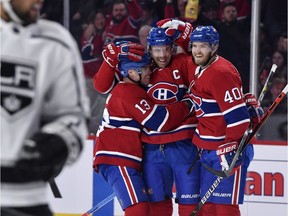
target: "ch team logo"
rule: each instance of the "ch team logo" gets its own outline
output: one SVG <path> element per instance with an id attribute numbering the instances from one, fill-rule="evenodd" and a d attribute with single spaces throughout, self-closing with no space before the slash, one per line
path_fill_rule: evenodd
<path id="1" fill-rule="evenodd" d="M 35 95 L 36 83 L 36 66 L 30 64 L 15 63 L 15 60 L 11 61 L 2 58 L 1 61 L 1 109 L 8 114 L 8 116 L 13 117 L 17 114 L 29 108 L 29 106 L 33 103 Z"/>
<path id="2" fill-rule="evenodd" d="M 163 82 L 159 82 L 151 87 L 147 92 L 153 100 L 154 101 L 158 104 L 166 104 L 173 103 L 178 101 L 177 96 L 177 95 L 179 92 L 178 86 L 177 85 Z"/>

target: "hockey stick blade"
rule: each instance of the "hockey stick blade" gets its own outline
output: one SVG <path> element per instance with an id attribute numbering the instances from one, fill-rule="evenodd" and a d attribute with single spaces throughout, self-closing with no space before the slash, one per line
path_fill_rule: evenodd
<path id="1" fill-rule="evenodd" d="M 110 194 L 108 197 L 107 197 L 101 201 L 92 208 L 83 214 L 81 215 L 84 216 L 88 216 L 92 214 L 104 206 L 112 200 L 114 199 L 115 195 L 115 193 Z"/>
<path id="2" fill-rule="evenodd" d="M 251 130 L 249 129 L 246 130 L 242 138 L 234 157 L 228 170 L 221 171 L 217 170 L 215 170 L 207 165 L 206 164 L 202 164 L 206 169 L 215 175 L 225 178 L 230 176 L 233 169 L 237 161 L 239 156 L 250 142 L 254 136 L 260 129 L 276 108 L 288 92 L 288 84 L 286 84 L 286 85 L 282 91 L 269 108 L 258 124 Z"/>

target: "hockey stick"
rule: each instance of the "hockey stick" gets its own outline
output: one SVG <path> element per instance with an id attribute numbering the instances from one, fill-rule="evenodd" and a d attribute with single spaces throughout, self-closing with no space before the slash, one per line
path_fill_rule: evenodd
<path id="1" fill-rule="evenodd" d="M 49 181 L 49 184 L 53 194 L 55 198 L 62 198 L 62 196 L 57 185 L 55 181 L 55 179 L 53 179 Z"/>
<path id="2" fill-rule="evenodd" d="M 83 214 L 81 215 L 84 216 L 88 216 L 92 214 L 104 206 L 112 200 L 114 199 L 115 195 L 115 193 L 113 193 L 101 201 L 92 208 Z"/>
<path id="3" fill-rule="evenodd" d="M 275 64 L 273 64 L 270 71 L 265 83 L 259 96 L 258 101 L 261 105 L 262 99 L 263 101 L 264 96 L 272 82 L 273 77 L 277 68 L 277 65 Z"/>
<path id="4" fill-rule="evenodd" d="M 203 164 L 204 167 L 212 173 L 218 176 L 225 178 L 230 176 L 239 156 L 250 142 L 254 136 L 260 129 L 282 100 L 284 98 L 288 91 L 288 84 L 286 84 L 286 85 L 282 91 L 272 104 L 256 126 L 252 129 L 251 130 L 247 129 L 244 134 L 242 138 L 238 148 L 232 161 L 229 167 L 229 169 L 222 171 L 212 169 L 212 168 L 205 164 Z"/>
<path id="5" fill-rule="evenodd" d="M 288 92 L 288 84 L 286 84 L 286 85 L 282 91 L 269 108 L 261 120 L 252 131 L 251 133 L 247 132 L 249 130 L 246 130 L 244 135 L 242 135 L 246 137 L 245 140 L 246 140 L 242 148 L 241 147 L 242 152 L 245 148 L 250 142 L 255 134 L 256 134 L 276 108 Z M 207 200 L 211 195 L 220 183 L 225 176 L 226 178 L 228 173 L 229 173 L 229 177 L 231 173 L 238 158 L 239 157 L 234 157 L 229 169 L 230 170 L 222 171 L 216 171 L 220 173 L 217 178 L 212 185 L 201 199 L 193 211 L 190 216 L 196 216 L 199 211 L 206 202 Z M 243 139 L 242 137 L 241 141 L 241 143 Z M 233 166 L 232 168 L 232 164 L 234 164 Z M 212 170 L 215 171 L 217 170 Z"/>

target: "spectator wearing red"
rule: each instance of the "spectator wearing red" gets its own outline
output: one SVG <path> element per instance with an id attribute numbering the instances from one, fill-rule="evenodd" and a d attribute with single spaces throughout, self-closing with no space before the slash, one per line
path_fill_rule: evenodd
<path id="1" fill-rule="evenodd" d="M 112 10 L 112 15 L 104 32 L 104 46 L 110 43 L 114 43 L 125 40 L 126 41 L 136 42 L 139 43 L 138 32 L 140 27 L 142 23 L 143 12 L 139 5 L 137 0 L 127 0 L 126 2 L 119 0 L 113 1 Z"/>

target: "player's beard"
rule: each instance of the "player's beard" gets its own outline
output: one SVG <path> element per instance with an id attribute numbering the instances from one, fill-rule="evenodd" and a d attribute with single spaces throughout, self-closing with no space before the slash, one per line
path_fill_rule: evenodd
<path id="1" fill-rule="evenodd" d="M 24 13 L 20 11 L 15 8 L 14 10 L 18 17 L 23 21 L 23 25 L 28 25 L 34 23 L 38 20 L 39 15 L 39 11 L 38 10 L 38 14 L 36 10 L 32 10 L 32 9 Z"/>

